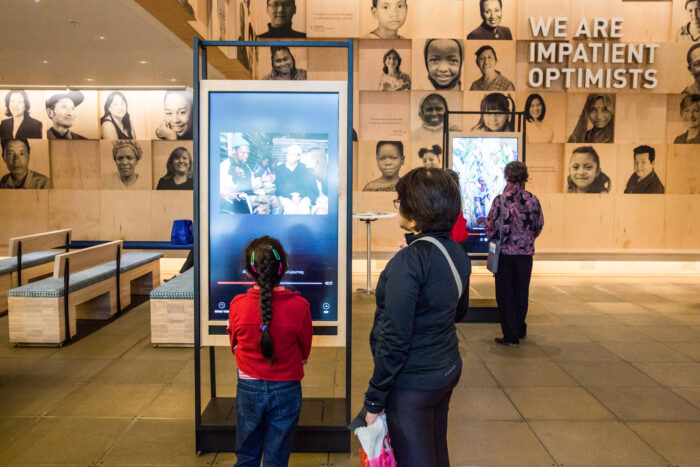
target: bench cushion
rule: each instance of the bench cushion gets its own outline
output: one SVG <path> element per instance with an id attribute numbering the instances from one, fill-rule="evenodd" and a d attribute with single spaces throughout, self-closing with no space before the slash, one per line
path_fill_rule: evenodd
<path id="1" fill-rule="evenodd" d="M 151 299 L 194 299 L 194 268 L 191 268 L 170 280 L 162 285 L 151 291 L 150 296 Z"/>
<path id="2" fill-rule="evenodd" d="M 56 256 L 66 252 L 61 250 L 59 251 L 44 251 L 28 253 L 22 255 L 22 267 L 24 269 L 52 262 Z M 17 256 L 0 260 L 0 274 L 8 274 L 17 271 Z"/>
<path id="3" fill-rule="evenodd" d="M 64 279 L 51 277 L 9 290 L 8 297 L 51 298 L 58 298 L 64 295 Z M 114 260 L 70 275 L 69 292 L 71 293 L 115 276 L 116 265 Z M 123 273 L 163 257 L 163 253 L 146 252 L 124 253 L 121 258 L 120 271 Z"/>

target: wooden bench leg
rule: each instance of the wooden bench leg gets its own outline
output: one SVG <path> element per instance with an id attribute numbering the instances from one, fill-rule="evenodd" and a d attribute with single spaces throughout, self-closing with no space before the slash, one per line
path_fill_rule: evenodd
<path id="1" fill-rule="evenodd" d="M 9 297 L 8 302 L 9 308 L 8 317 L 10 342 L 17 343 L 50 344 L 61 344 L 65 338 L 65 327 L 63 307 L 63 298 L 41 298 Z M 75 308 L 70 308 L 69 313 L 69 323 L 71 337 L 77 333 Z"/>

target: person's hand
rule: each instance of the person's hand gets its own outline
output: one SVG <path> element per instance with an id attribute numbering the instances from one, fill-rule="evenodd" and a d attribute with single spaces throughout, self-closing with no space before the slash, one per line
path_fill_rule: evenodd
<path id="1" fill-rule="evenodd" d="M 308 357 L 307 359 L 304 359 L 303 361 L 303 365 L 306 365 L 309 361 Z"/>
<path id="2" fill-rule="evenodd" d="M 162 121 L 159 126 L 156 130 L 156 136 L 161 139 L 166 140 L 177 140 L 177 133 L 168 126 L 165 121 Z"/>
<path id="3" fill-rule="evenodd" d="M 369 412 L 366 413 L 365 419 L 367 426 L 371 426 L 376 420 L 380 415 L 384 414 L 384 410 L 383 409 L 380 413 L 374 414 L 373 414 Z"/>
<path id="4" fill-rule="evenodd" d="M 245 176 L 245 173 L 242 168 L 238 167 L 236 167 L 234 171 L 234 175 L 238 177 L 242 177 Z"/>

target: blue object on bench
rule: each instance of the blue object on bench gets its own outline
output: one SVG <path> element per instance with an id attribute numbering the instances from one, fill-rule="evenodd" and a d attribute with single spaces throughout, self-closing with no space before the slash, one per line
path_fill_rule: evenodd
<path id="1" fill-rule="evenodd" d="M 194 299 L 194 268 L 191 268 L 170 280 L 162 285 L 151 291 L 150 296 L 151 299 Z"/>
<path id="2" fill-rule="evenodd" d="M 8 297 L 51 298 L 58 298 L 64 296 L 64 279 L 52 277 L 9 290 Z M 70 274 L 69 294 L 115 276 L 116 262 L 112 261 L 85 270 Z M 122 254 L 120 262 L 120 272 L 124 273 L 162 257 L 163 253 L 139 252 Z"/>
<path id="3" fill-rule="evenodd" d="M 187 250 L 192 248 L 194 244 L 174 245 L 167 241 L 123 241 L 123 249 L 159 250 Z M 95 246 L 100 244 L 107 243 L 107 241 L 72 241 L 70 245 L 70 249 L 80 249 Z"/>
<path id="4" fill-rule="evenodd" d="M 43 251 L 28 253 L 22 255 L 22 269 L 24 269 L 48 263 L 53 262 L 55 257 L 60 254 L 65 253 L 62 249 L 61 251 Z M 0 260 L 0 274 L 5 274 L 17 271 L 17 256 Z"/>

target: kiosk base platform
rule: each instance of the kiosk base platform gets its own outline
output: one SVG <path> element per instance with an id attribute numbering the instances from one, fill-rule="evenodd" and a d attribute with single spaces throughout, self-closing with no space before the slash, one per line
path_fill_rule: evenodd
<path id="1" fill-rule="evenodd" d="M 346 425 L 346 400 L 339 398 L 304 398 L 298 426 L 296 431 L 293 452 L 350 452 L 350 446 L 351 434 Z M 202 415 L 202 422 L 196 433 L 196 446 L 198 451 L 205 452 L 235 452 L 236 418 L 236 399 L 232 397 L 218 397 L 210 400 Z"/>

